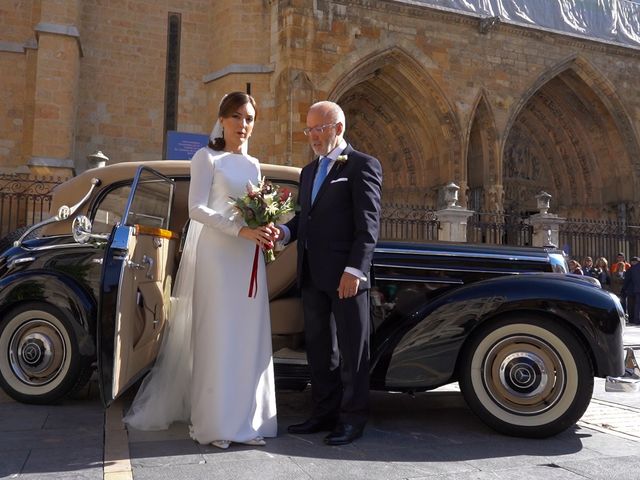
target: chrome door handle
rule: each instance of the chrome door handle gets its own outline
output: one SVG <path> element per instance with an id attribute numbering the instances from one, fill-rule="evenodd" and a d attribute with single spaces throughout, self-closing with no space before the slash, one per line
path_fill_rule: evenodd
<path id="1" fill-rule="evenodd" d="M 144 255 L 141 263 L 136 263 L 129 259 L 126 260 L 126 265 L 131 268 L 138 270 L 143 270 L 141 269 L 147 268 L 146 276 L 149 280 L 153 278 L 152 268 L 153 269 L 154 262 L 152 258 L 146 255 Z"/>

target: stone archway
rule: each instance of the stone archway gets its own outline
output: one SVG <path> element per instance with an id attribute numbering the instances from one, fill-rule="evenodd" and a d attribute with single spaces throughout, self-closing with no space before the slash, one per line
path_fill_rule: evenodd
<path id="1" fill-rule="evenodd" d="M 638 150 L 637 141 L 627 115 L 606 78 L 580 57 L 570 59 L 542 76 L 523 98 L 507 126 L 502 158 L 502 180 L 505 190 L 505 210 L 513 212 L 532 211 L 536 209 L 534 196 L 542 189 L 552 194 L 552 210 L 565 216 L 580 218 L 615 218 L 619 204 L 633 202 L 637 195 L 634 191 L 637 167 L 633 163 Z"/>
<path id="2" fill-rule="evenodd" d="M 385 202 L 419 205 L 435 207 L 437 202 L 438 188 L 451 181 L 464 182 L 466 177 L 460 161 L 459 127 L 452 109 L 442 93 L 433 80 L 411 56 L 398 47 L 371 55 L 363 60 L 338 82 L 329 95 L 329 99 L 338 102 L 344 110 L 347 118 L 347 139 L 357 148 L 375 155 L 382 161 L 384 172 L 383 194 Z"/>
<path id="3" fill-rule="evenodd" d="M 498 183 L 500 176 L 498 172 L 498 137 L 493 114 L 484 92 L 481 92 L 475 104 L 467 142 L 466 164 L 469 193 L 469 200 L 466 207 L 472 210 L 486 212 L 501 212 L 503 207 L 503 196 L 502 185 Z"/>

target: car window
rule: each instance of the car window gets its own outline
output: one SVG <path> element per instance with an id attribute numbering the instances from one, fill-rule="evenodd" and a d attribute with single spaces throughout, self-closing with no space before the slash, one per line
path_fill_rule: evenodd
<path id="1" fill-rule="evenodd" d="M 170 214 L 170 210 L 173 202 L 174 182 L 164 177 L 152 170 L 143 168 L 140 173 L 126 218 L 124 220 L 125 225 L 139 225 L 167 229 L 169 228 Z"/>
<path id="2" fill-rule="evenodd" d="M 122 215 L 126 207 L 128 198 L 131 190 L 131 185 L 125 185 L 115 188 L 108 192 L 102 199 L 95 210 L 95 214 L 92 220 L 92 229 L 93 233 L 110 233 L 114 225 L 121 222 Z"/>

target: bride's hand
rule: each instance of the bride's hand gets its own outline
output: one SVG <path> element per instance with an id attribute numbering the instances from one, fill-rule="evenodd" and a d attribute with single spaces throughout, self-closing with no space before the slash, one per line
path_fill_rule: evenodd
<path id="1" fill-rule="evenodd" d="M 272 229 L 267 226 L 263 226 L 253 229 L 249 227 L 243 226 L 239 232 L 239 236 L 253 242 L 260 247 L 264 249 L 269 249 L 273 248 L 274 244 L 272 240 L 273 236 Z"/>

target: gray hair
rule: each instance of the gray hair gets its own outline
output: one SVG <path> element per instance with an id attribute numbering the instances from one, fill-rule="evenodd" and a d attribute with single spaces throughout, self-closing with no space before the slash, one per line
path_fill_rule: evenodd
<path id="1" fill-rule="evenodd" d="M 330 121 L 334 123 L 341 123 L 343 126 L 343 136 L 346 129 L 346 120 L 345 115 L 341 107 L 337 103 L 330 101 L 320 101 L 313 104 L 310 108 L 310 110 L 318 109 L 324 111 L 324 116 Z"/>

